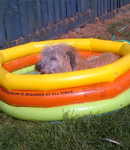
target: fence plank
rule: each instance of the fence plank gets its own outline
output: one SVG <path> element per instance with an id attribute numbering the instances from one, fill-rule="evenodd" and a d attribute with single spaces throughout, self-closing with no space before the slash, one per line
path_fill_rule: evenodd
<path id="1" fill-rule="evenodd" d="M 94 23 L 95 23 L 96 11 L 97 7 L 96 9 L 96 0 L 92 0 L 90 1 L 91 3 L 91 22 Z"/>
<path id="2" fill-rule="evenodd" d="M 85 0 L 85 10 L 86 12 L 89 11 L 89 7 L 90 9 L 89 2 L 90 4 L 89 0 Z"/>
<path id="3" fill-rule="evenodd" d="M 48 4 L 47 0 L 41 0 L 41 10 L 42 18 L 43 26 L 45 29 L 48 25 L 48 18 L 49 20 L 48 11 Z"/>
<path id="4" fill-rule="evenodd" d="M 107 0 L 100 0 L 99 5 L 100 5 L 101 13 L 100 11 L 99 21 L 103 21 L 109 16 L 105 15 L 107 14 Z"/>
<path id="5" fill-rule="evenodd" d="M 84 13 L 85 11 L 85 10 L 84 7 L 85 9 L 84 1 L 85 0 L 81 0 L 81 13 Z"/>
<path id="6" fill-rule="evenodd" d="M 103 13 L 106 14 L 107 14 L 107 0 L 104 0 L 103 3 Z"/>
<path id="7" fill-rule="evenodd" d="M 36 31 L 37 29 L 36 35 L 38 39 L 38 40 L 42 40 L 46 37 L 45 36 L 42 30 L 43 28 L 42 23 L 43 25 L 42 20 L 41 8 L 40 5 L 41 7 L 40 0 L 35 0 L 35 4 L 36 18 Z"/>
<path id="8" fill-rule="evenodd" d="M 5 32 L 4 29 L 4 25 L 2 17 L 2 10 L 0 6 L 0 24 L 1 22 L 0 27 L 0 48 L 2 44 L 3 46 L 6 42 Z M 1 6 L 1 2 L 0 4 Z"/>
<path id="9" fill-rule="evenodd" d="M 114 7 L 113 4 L 113 0 L 109 0 L 111 1 L 110 8 L 111 8 L 110 11 L 113 11 Z"/>
<path id="10" fill-rule="evenodd" d="M 14 36 L 14 40 L 16 40 L 20 38 L 21 36 L 21 29 L 20 16 L 18 2 L 17 0 L 13 1 L 10 1 L 11 9 L 12 16 L 13 22 L 12 20 L 13 30 L 14 34 L 15 32 Z"/>
<path id="11" fill-rule="evenodd" d="M 98 7 L 97 9 L 98 3 L 98 1 L 96 0 L 95 3 L 95 17 L 97 17 L 97 11 Z"/>
<path id="12" fill-rule="evenodd" d="M 54 1 L 53 0 L 49 0 L 48 3 L 48 7 L 49 21 L 49 25 L 54 25 L 55 23 L 55 17 L 54 12 L 55 14 L 54 9 Z"/>
<path id="13" fill-rule="evenodd" d="M 101 10 L 100 0 L 97 0 L 97 16 L 99 17 L 101 14 L 100 10 Z"/>
<path id="14" fill-rule="evenodd" d="M 123 4 L 125 7 L 126 3 L 126 0 L 123 0 Z"/>
<path id="15" fill-rule="evenodd" d="M 101 7 L 100 14 L 103 15 L 104 14 L 103 9 L 104 9 L 103 6 L 104 8 L 103 1 L 105 0 L 100 0 L 100 9 Z"/>
<path id="16" fill-rule="evenodd" d="M 28 35 L 29 35 L 29 22 L 27 16 L 28 18 L 27 10 L 27 6 L 26 1 L 21 0 L 17 1 L 19 2 L 19 6 L 20 16 L 20 20 L 21 28 L 22 36 L 24 37 Z"/>
<path id="17" fill-rule="evenodd" d="M 61 21 L 62 20 L 62 15 L 61 14 L 62 11 L 61 11 L 61 7 L 60 6 L 61 3 L 60 3 L 60 0 L 54 0 L 55 21 L 56 21 L 55 28 L 54 28 L 54 33 L 56 35 L 58 34 L 58 35 L 61 35 L 63 32 L 64 29 L 63 29 L 63 22 Z M 63 13 L 63 15 L 66 15 Z M 65 18 L 63 17 L 63 18 Z M 65 20 L 65 19 L 64 20 Z"/>
<path id="18" fill-rule="evenodd" d="M 78 15 L 80 15 L 81 11 L 82 13 L 81 8 L 81 0 L 77 0 L 76 3 L 76 4 Z"/>
<path id="19" fill-rule="evenodd" d="M 54 5 L 55 15 L 55 19 L 56 23 L 60 22 L 61 18 L 60 11 L 60 4 L 59 0 L 54 0 Z"/>
<path id="20" fill-rule="evenodd" d="M 113 3 L 113 8 L 116 9 L 117 9 L 117 0 L 114 0 Z"/>
<path id="21" fill-rule="evenodd" d="M 70 18 L 71 16 L 71 0 L 67 0 L 66 3 L 67 14 L 67 18 Z"/>
<path id="22" fill-rule="evenodd" d="M 37 28 L 40 32 L 42 29 L 42 17 L 40 5 L 41 5 L 40 2 L 40 0 L 35 0 L 35 6 L 36 16 L 36 20 Z"/>
<path id="23" fill-rule="evenodd" d="M 71 0 L 71 5 L 72 15 L 71 13 L 72 17 L 76 16 L 76 0 Z"/>
<path id="24" fill-rule="evenodd" d="M 119 0 L 120 2 L 120 7 L 124 6 L 123 5 L 123 0 Z"/>
<path id="25" fill-rule="evenodd" d="M 2 0 L 3 12 L 4 19 L 5 25 L 5 30 L 7 37 L 7 39 L 9 43 L 13 41 L 14 39 L 14 34 L 12 24 L 13 20 L 11 12 L 11 8 L 10 1 L 8 0 Z"/>
<path id="26" fill-rule="evenodd" d="M 121 7 L 120 6 L 120 3 L 119 2 L 121 1 L 117 0 L 117 8 Z"/>
<path id="27" fill-rule="evenodd" d="M 66 19 L 66 9 L 65 0 L 60 0 L 61 13 L 61 17 L 62 21 Z"/>
<path id="28" fill-rule="evenodd" d="M 110 0 L 107 0 L 107 12 L 109 13 L 111 11 L 110 4 Z"/>
<path id="29" fill-rule="evenodd" d="M 90 0 L 85 0 L 84 4 L 85 2 L 85 11 L 84 16 L 86 19 L 86 23 L 90 23 L 90 17 L 91 19 L 90 15 L 91 11 L 90 10 Z"/>
<path id="30" fill-rule="evenodd" d="M 34 0 L 30 0 L 28 1 L 27 2 L 28 14 L 29 26 L 30 34 L 34 33 L 36 30 L 36 26 L 35 17 L 36 19 L 35 15 L 34 2 Z"/>

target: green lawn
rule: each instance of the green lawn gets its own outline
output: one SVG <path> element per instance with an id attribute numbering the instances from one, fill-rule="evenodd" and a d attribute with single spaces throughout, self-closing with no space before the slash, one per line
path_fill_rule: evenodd
<path id="1" fill-rule="evenodd" d="M 97 116 L 90 118 L 85 117 L 68 119 L 66 115 L 63 121 L 54 123 L 50 122 L 41 122 L 23 121 L 12 118 L 1 112 L 0 113 L 0 144 L 1 150 L 37 150 L 35 149 L 42 150 L 99 150 L 122 150 L 120 149 L 129 150 L 130 148 L 130 106 L 127 107 L 119 111 L 114 113 L 101 116 Z M 114 140 L 111 142 L 104 139 Z M 119 143 L 113 143 L 114 141 Z"/>

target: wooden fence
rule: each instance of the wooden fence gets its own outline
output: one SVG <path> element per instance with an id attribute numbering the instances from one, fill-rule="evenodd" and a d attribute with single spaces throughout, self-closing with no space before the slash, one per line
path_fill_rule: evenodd
<path id="1" fill-rule="evenodd" d="M 100 21 L 113 17 L 115 14 L 119 12 L 122 7 L 127 5 L 130 4 L 130 0 L 0 0 L 0 47 L 1 49 L 25 43 L 32 41 L 37 41 L 51 39 L 55 38 L 65 33 L 70 30 L 74 29 L 74 28 L 83 26 L 88 23 L 95 23 L 95 18 L 99 18 Z"/>

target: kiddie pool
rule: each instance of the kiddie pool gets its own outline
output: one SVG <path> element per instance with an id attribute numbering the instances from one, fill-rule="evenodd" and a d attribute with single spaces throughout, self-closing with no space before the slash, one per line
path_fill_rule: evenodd
<path id="1" fill-rule="evenodd" d="M 96 115 L 105 113 L 120 109 L 130 104 L 130 70 L 130 45 L 125 42 L 121 42 L 102 40 L 94 39 L 71 39 L 57 40 L 38 42 L 33 42 L 19 46 L 14 47 L 4 50 L 0 50 L 0 110 L 11 116 L 15 118 L 26 120 L 50 121 L 63 120 L 63 114 L 66 113 L 70 116 Z M 41 53 L 42 48 L 49 45 L 58 43 L 66 43 L 76 47 L 79 51 L 110 52 L 116 53 L 122 56 L 119 60 L 111 64 L 101 67 L 86 70 L 70 72 L 66 73 L 50 74 L 41 75 L 37 74 L 35 75 L 27 74 L 25 73 L 32 71 L 33 67 L 26 67 L 35 64 L 38 60 L 37 54 Z M 11 71 L 18 70 L 15 72 Z M 22 74 L 23 71 L 25 74 Z"/>

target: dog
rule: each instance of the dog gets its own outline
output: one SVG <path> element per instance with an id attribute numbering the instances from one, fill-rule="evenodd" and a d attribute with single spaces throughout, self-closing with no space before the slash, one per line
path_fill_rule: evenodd
<path id="1" fill-rule="evenodd" d="M 120 58 L 120 56 L 116 54 L 109 52 L 101 53 L 101 54 L 96 56 L 96 55 L 88 57 L 89 58 L 84 59 L 76 49 L 76 48 L 70 45 L 63 43 L 62 44 L 58 44 L 45 47 L 45 48 L 41 53 L 41 59 L 35 66 L 35 71 L 37 71 L 41 74 L 48 74 L 61 73 L 74 71 L 87 69 L 99 67 L 112 63 Z"/>

